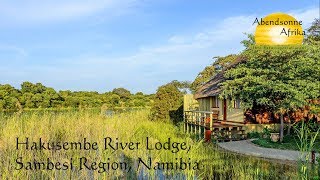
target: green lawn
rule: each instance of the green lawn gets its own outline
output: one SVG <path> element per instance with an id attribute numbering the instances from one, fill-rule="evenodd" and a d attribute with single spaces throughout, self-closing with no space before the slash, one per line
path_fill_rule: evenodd
<path id="1" fill-rule="evenodd" d="M 295 150 L 299 150 L 297 143 L 299 142 L 299 140 L 298 138 L 291 135 L 290 136 L 286 136 L 285 135 L 284 140 L 282 143 L 278 142 L 272 142 L 268 137 L 267 139 L 263 138 L 259 138 L 255 140 L 251 141 L 255 144 L 264 147 L 269 148 L 284 149 Z M 320 152 L 320 138 L 318 135 L 317 141 L 316 139 L 315 145 L 313 149 L 317 151 L 318 152 Z"/>

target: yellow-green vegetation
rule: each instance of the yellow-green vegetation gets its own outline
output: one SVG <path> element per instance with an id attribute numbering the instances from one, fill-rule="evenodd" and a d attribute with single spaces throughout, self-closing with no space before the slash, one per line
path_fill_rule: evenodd
<path id="1" fill-rule="evenodd" d="M 40 83 L 23 82 L 20 89 L 16 89 L 16 88 L 8 84 L 2 85 L 0 83 L 0 112 L 5 111 L 10 112 L 26 110 L 35 109 L 39 110 L 40 109 L 76 109 L 80 108 L 84 109 L 91 108 L 98 108 L 102 107 L 110 109 L 119 108 L 131 108 L 135 107 L 144 108 L 151 106 L 153 97 L 153 95 L 147 95 L 140 92 L 133 94 L 128 90 L 123 88 L 116 88 L 109 92 L 99 93 L 95 91 L 76 91 L 74 92 L 69 90 L 61 91 L 56 91 L 55 89 L 45 86 Z"/>
<path id="2" fill-rule="evenodd" d="M 167 121 L 170 120 L 176 123 L 177 122 L 182 121 L 183 113 L 183 96 L 186 92 L 186 89 L 190 88 L 189 87 L 189 82 L 185 81 L 180 82 L 176 80 L 161 86 L 158 88 L 156 93 L 154 97 L 154 101 L 151 108 L 151 115 L 150 119 L 155 120 Z"/>
<path id="3" fill-rule="evenodd" d="M 0 179 L 50 179 L 54 178 L 59 179 L 71 179 L 76 178 L 85 179 L 92 178 L 96 179 L 125 178 L 130 179 L 140 177 L 152 179 L 167 176 L 167 177 L 189 179 L 196 178 L 243 179 L 281 179 L 288 177 L 295 180 L 297 176 L 297 167 L 283 164 L 279 164 L 250 157 L 245 157 L 224 152 L 211 143 L 209 144 L 194 140 L 195 138 L 185 134 L 180 128 L 170 123 L 153 121 L 148 120 L 149 111 L 145 110 L 117 114 L 111 117 L 107 117 L 96 112 L 91 111 L 57 112 L 33 112 L 18 114 L 4 115 L 0 115 L 1 120 L 0 129 Z M 25 145 L 19 145 L 19 150 L 16 149 L 17 136 L 22 143 L 28 137 L 30 141 L 39 141 L 39 138 L 46 142 L 69 142 L 78 141 L 83 142 L 84 138 L 89 142 L 97 142 L 99 146 L 97 150 L 26 150 Z M 176 158 L 181 158 L 188 162 L 199 162 L 200 166 L 200 170 L 149 170 L 143 166 L 138 166 L 138 158 L 144 159 L 146 163 L 149 157 L 153 168 L 159 162 L 177 162 Z M 22 170 L 14 170 L 20 167 L 16 162 L 18 157 L 21 157 L 26 167 L 28 161 L 42 161 L 47 162 L 48 157 L 52 162 L 70 163 L 72 158 L 74 162 L 74 170 L 25 170 L 25 166 Z M 129 172 L 118 169 L 118 170 L 99 173 L 99 169 L 93 171 L 85 169 L 79 170 L 80 164 L 76 159 L 86 156 L 87 164 L 97 162 L 128 162 L 133 169 Z M 192 146 L 189 152 L 180 149 L 178 153 L 173 153 L 172 150 L 149 150 L 145 149 L 147 136 L 149 139 L 149 143 L 154 145 L 158 142 L 164 143 L 170 138 L 171 142 L 181 143 L 186 142 L 187 146 Z M 109 148 L 105 150 L 102 144 L 105 137 L 110 137 L 115 141 L 117 137 L 122 142 L 140 142 L 140 148 L 133 150 L 127 148 L 115 150 Z"/>

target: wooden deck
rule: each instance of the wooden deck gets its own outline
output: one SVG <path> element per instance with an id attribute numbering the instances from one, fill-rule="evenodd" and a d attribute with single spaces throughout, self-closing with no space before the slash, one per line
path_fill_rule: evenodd
<path id="1" fill-rule="evenodd" d="M 220 120 L 218 119 L 219 115 L 219 112 L 213 111 L 212 112 L 206 111 L 184 111 L 185 132 L 189 133 L 193 133 L 198 135 L 204 137 L 207 141 L 213 138 L 214 139 L 220 141 L 226 141 L 246 139 L 246 135 L 243 123 L 231 121 L 226 121 Z"/>

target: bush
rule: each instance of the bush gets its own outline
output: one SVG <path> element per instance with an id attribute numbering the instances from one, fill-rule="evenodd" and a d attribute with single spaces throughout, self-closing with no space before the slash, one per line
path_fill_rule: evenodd
<path id="1" fill-rule="evenodd" d="M 272 130 L 267 127 L 266 126 L 263 130 L 262 135 L 263 133 L 263 138 L 269 139 L 270 137 L 271 131 Z"/>
<path id="2" fill-rule="evenodd" d="M 247 136 L 249 139 L 254 138 L 260 138 L 261 136 L 259 132 L 253 131 L 252 132 L 248 132 L 247 135 Z"/>
<path id="3" fill-rule="evenodd" d="M 151 119 L 154 120 L 163 120 L 165 121 L 170 119 L 171 118 L 182 117 L 183 114 L 181 112 L 184 112 L 178 109 L 183 105 L 183 94 L 179 89 L 179 88 L 172 83 L 170 83 L 159 87 L 155 95 L 155 97 L 153 105 L 151 109 Z M 176 114 L 180 112 L 181 114 Z"/>

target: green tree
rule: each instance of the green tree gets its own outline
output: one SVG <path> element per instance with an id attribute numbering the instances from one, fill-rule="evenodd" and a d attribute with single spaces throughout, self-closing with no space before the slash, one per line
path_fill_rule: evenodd
<path id="1" fill-rule="evenodd" d="M 136 94 L 132 96 L 131 100 L 132 102 L 132 106 L 137 107 L 145 107 L 147 103 L 149 100 L 144 96 L 142 92 L 137 92 Z"/>
<path id="2" fill-rule="evenodd" d="M 212 78 L 219 72 L 224 68 L 235 61 L 238 57 L 237 55 L 233 54 L 223 57 L 214 57 L 215 60 L 213 64 L 206 67 L 205 68 L 204 70 L 200 72 L 190 86 L 191 91 L 195 92 L 199 87 Z"/>
<path id="3" fill-rule="evenodd" d="M 143 92 L 138 92 L 134 95 L 139 96 L 144 96 Z"/>
<path id="4" fill-rule="evenodd" d="M 119 97 L 124 100 L 128 100 L 129 99 L 131 95 L 130 91 L 124 88 L 116 88 L 115 89 L 114 88 L 112 92 L 114 92 L 112 93 L 119 95 L 117 96 L 121 96 Z"/>
<path id="5" fill-rule="evenodd" d="M 60 104 L 62 100 L 60 95 L 52 88 L 46 88 L 45 91 L 44 90 L 42 94 L 43 98 L 43 102 L 41 103 L 41 107 L 45 108 L 56 107 Z"/>
<path id="6" fill-rule="evenodd" d="M 227 71 L 226 75 L 227 81 L 223 83 L 223 96 L 226 98 L 240 98 L 246 107 L 251 108 L 256 104 L 269 107 L 279 114 L 281 122 L 280 140 L 283 141 L 283 115 L 289 111 L 304 107 L 305 105 L 309 105 L 311 99 L 315 99 L 319 98 L 320 90 L 320 63 L 320 46 L 310 45 L 300 47 L 282 46 L 254 48 L 249 47 L 243 54 L 247 58 L 246 62 L 241 64 L 234 68 Z"/>
<path id="7" fill-rule="evenodd" d="M 23 108 L 87 108 L 100 107 L 104 105 L 109 108 L 118 107 L 142 107 L 149 106 L 152 102 L 152 95 L 146 95 L 141 92 L 139 92 L 133 95 L 127 90 L 123 88 L 115 88 L 112 92 L 100 93 L 93 91 L 82 91 L 74 92 L 69 90 L 56 92 L 53 88 L 47 87 L 39 83 L 34 84 L 30 82 L 23 82 L 21 85 L 21 90 L 16 89 L 9 85 L 0 85 L 0 111 L 7 110 L 19 110 Z"/>
<path id="8" fill-rule="evenodd" d="M 108 98 L 107 103 L 112 107 L 116 107 L 120 105 L 120 96 L 116 94 L 110 93 L 108 96 Z"/>
<path id="9" fill-rule="evenodd" d="M 40 93 L 44 92 L 46 89 L 47 88 L 40 83 L 38 83 L 34 84 L 30 82 L 23 82 L 21 85 L 21 92 L 24 93 L 28 92 L 33 94 Z"/>
<path id="10" fill-rule="evenodd" d="M 183 94 L 176 85 L 176 81 L 173 81 L 173 83 L 169 83 L 158 88 L 154 98 L 154 102 L 152 107 L 151 110 L 151 115 L 153 120 L 163 120 L 165 121 L 170 119 L 170 115 L 169 117 L 171 111 L 175 111 L 179 109 L 179 107 L 181 107 L 183 103 Z"/>
<path id="11" fill-rule="evenodd" d="M 10 85 L 8 84 L 4 85 L 0 85 L 0 110 L 20 110 L 21 108 L 21 103 L 19 102 L 19 98 L 21 95 L 20 91 L 19 91 Z"/>
<path id="12" fill-rule="evenodd" d="M 43 103 L 43 98 L 42 94 L 38 93 L 37 93 L 33 95 L 31 99 L 31 100 L 34 104 L 36 108 L 42 108 L 42 106 L 41 106 Z"/>
<path id="13" fill-rule="evenodd" d="M 319 42 L 320 44 L 320 22 L 319 18 L 317 19 L 315 19 L 312 24 L 307 30 L 307 35 L 305 39 L 305 43 L 310 44 L 315 44 L 320 45 Z"/>
<path id="14" fill-rule="evenodd" d="M 241 41 L 241 43 L 246 49 L 255 44 L 255 38 L 253 34 L 249 34 L 245 33 L 245 34 L 247 37 L 247 39 Z"/>

